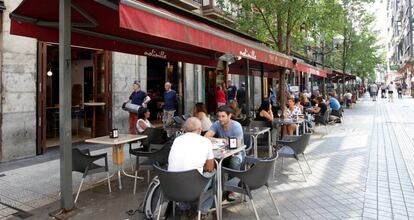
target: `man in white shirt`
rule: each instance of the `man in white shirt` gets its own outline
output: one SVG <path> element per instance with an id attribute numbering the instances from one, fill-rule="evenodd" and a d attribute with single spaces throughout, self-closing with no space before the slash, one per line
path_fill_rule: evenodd
<path id="1" fill-rule="evenodd" d="M 195 117 L 191 117 L 185 121 L 184 128 L 186 133 L 180 136 L 175 139 L 171 148 L 168 160 L 168 170 L 178 172 L 191 170 L 196 169 L 203 175 L 203 171 L 210 172 L 214 170 L 214 158 L 212 142 L 207 138 L 200 135 L 202 130 L 201 127 L 201 121 Z M 200 210 L 202 214 L 207 214 L 207 213 L 213 202 L 213 196 L 204 202 Z M 184 203 L 179 203 L 180 207 L 183 211 L 190 208 L 189 204 Z"/>
<path id="2" fill-rule="evenodd" d="M 196 168 L 202 175 L 204 171 L 211 172 L 214 168 L 214 158 L 212 142 L 207 138 L 201 136 L 201 124 L 200 120 L 194 117 L 190 117 L 190 118 L 186 120 L 184 127 L 186 133 L 180 136 L 175 139 L 171 148 L 168 161 L 168 170 L 178 172 L 191 170 Z"/>

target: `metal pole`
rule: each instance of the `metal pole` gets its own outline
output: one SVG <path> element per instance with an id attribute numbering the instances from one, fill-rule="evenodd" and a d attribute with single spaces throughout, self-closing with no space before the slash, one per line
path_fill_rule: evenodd
<path id="1" fill-rule="evenodd" d="M 246 89 L 245 87 L 246 94 L 245 92 L 246 109 L 246 113 L 250 116 L 250 86 L 249 71 L 250 73 L 249 66 L 249 61 L 250 60 L 246 59 L 246 74 L 245 83 Z"/>
<path id="2" fill-rule="evenodd" d="M 264 67 L 263 63 L 260 63 L 261 71 L 261 86 L 262 90 L 266 89 L 264 87 Z M 265 94 L 269 93 L 268 92 L 268 90 L 264 91 L 262 91 L 261 100 L 261 102 L 263 102 L 265 98 Z M 267 89 L 268 82 L 266 80 L 267 85 L 266 86 Z"/>
<path id="3" fill-rule="evenodd" d="M 61 198 L 61 207 L 64 211 L 68 211 L 74 208 L 74 204 L 72 198 L 72 135 L 71 130 L 72 126 L 71 119 L 71 109 L 72 101 L 71 96 L 72 92 L 71 83 L 72 85 L 71 72 L 71 0 L 60 0 L 59 9 L 59 100 L 60 106 L 59 110 L 60 130 L 60 176 Z"/>

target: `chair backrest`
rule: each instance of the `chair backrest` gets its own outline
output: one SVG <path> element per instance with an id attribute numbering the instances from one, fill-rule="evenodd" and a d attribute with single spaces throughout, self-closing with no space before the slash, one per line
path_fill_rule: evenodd
<path id="1" fill-rule="evenodd" d="M 149 157 L 150 160 L 154 163 L 156 163 L 162 166 L 163 166 L 168 163 L 168 159 L 170 151 L 172 146 L 172 142 L 166 142 L 163 147 L 157 151 L 153 152 Z"/>
<path id="2" fill-rule="evenodd" d="M 250 122 L 249 127 L 269 127 L 270 124 L 271 126 L 271 122 L 269 121 L 261 121 L 253 120 L 251 121 Z"/>
<path id="3" fill-rule="evenodd" d="M 167 132 L 161 127 L 158 127 L 154 128 L 148 128 L 146 129 L 144 134 L 145 134 L 148 136 L 142 143 L 145 149 L 149 149 L 150 144 L 164 144 L 168 139 Z"/>
<path id="4" fill-rule="evenodd" d="M 188 171 L 180 172 L 173 172 L 165 170 L 154 164 L 154 169 L 159 178 L 162 192 L 165 199 L 174 201 L 179 202 L 193 202 L 198 200 L 201 194 L 204 190 L 209 180 L 209 179 L 201 175 L 196 169 Z"/>
<path id="5" fill-rule="evenodd" d="M 307 133 L 303 134 L 302 134 L 297 140 L 292 142 L 291 144 L 286 144 L 293 149 L 296 154 L 302 154 L 305 150 L 309 143 L 310 138 L 311 134 Z"/>
<path id="6" fill-rule="evenodd" d="M 277 153 L 270 158 L 266 159 L 258 159 L 258 161 L 250 168 L 244 173 L 241 179 L 242 182 L 248 186 L 250 190 L 258 189 L 268 183 L 269 177 L 272 176 L 272 172 L 274 167 L 274 165 L 278 157 Z"/>
<path id="7" fill-rule="evenodd" d="M 89 156 L 83 153 L 80 149 L 76 148 L 73 148 L 72 151 L 72 171 L 80 172 L 83 173 L 85 169 L 89 164 L 90 161 L 88 160 Z"/>

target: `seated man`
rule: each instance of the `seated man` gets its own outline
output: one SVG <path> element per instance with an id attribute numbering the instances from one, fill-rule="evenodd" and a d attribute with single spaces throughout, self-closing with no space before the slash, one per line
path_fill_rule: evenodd
<path id="1" fill-rule="evenodd" d="M 168 170 L 178 172 L 191 170 L 196 169 L 202 174 L 205 172 L 210 172 L 214 170 L 214 159 L 213 148 L 212 144 L 210 140 L 200 135 L 201 133 L 201 121 L 195 117 L 191 117 L 184 123 L 185 134 L 178 137 L 174 140 L 169 156 L 168 161 Z M 204 202 L 200 210 L 202 214 L 207 214 L 209 209 L 212 205 L 214 196 Z M 189 204 L 184 203 L 180 203 L 180 208 L 183 210 L 190 209 Z M 208 187 L 212 184 L 210 183 Z"/>
<path id="2" fill-rule="evenodd" d="M 339 117 L 342 117 L 342 115 L 340 111 L 341 106 L 339 102 L 336 98 L 335 99 L 333 95 L 330 91 L 327 96 L 328 100 L 326 104 L 329 105 L 332 111 L 331 110 L 331 115 Z"/>
<path id="3" fill-rule="evenodd" d="M 238 144 L 243 143 L 243 132 L 241 124 L 237 121 L 231 120 L 232 112 L 231 108 L 227 106 L 220 106 L 217 111 L 217 121 L 212 125 L 210 129 L 204 136 L 215 142 L 220 138 L 226 144 L 228 144 L 228 138 L 233 137 L 237 139 Z M 240 153 L 235 155 L 227 160 L 225 164 L 228 167 L 232 169 L 239 170 L 241 169 L 241 166 L 245 156 L 245 151 L 241 151 Z M 228 198 L 228 200 L 233 200 L 233 198 Z M 216 136 L 218 138 L 213 138 Z M 235 195 L 231 194 L 230 196 Z"/>

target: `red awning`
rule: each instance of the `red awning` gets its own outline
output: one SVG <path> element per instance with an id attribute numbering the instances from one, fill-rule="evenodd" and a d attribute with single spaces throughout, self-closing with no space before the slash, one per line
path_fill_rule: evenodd
<path id="1" fill-rule="evenodd" d="M 307 64 L 301 63 L 297 63 L 296 66 L 296 70 L 298 71 L 307 73 L 321 77 L 322 77 L 326 78 L 328 74 L 328 70 L 324 70 L 318 69 L 319 68 Z"/>
<path id="2" fill-rule="evenodd" d="M 238 36 L 207 24 L 166 10 L 155 4 L 151 4 L 140 0 L 119 0 L 72 0 L 72 45 L 117 51 L 166 59 L 206 65 L 215 66 L 219 57 L 224 54 L 229 54 L 246 58 L 255 61 L 288 68 L 292 68 L 292 59 L 265 46 L 258 42 Z M 24 0 L 11 15 L 11 34 L 31 37 L 50 42 L 58 42 L 58 11 L 59 1 L 41 0 Z"/>

